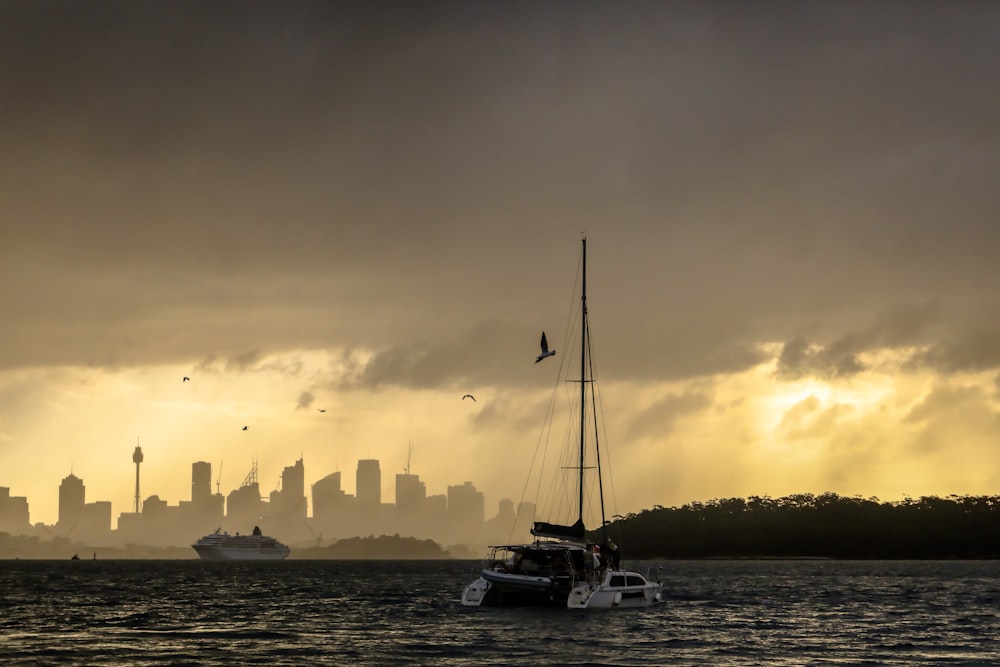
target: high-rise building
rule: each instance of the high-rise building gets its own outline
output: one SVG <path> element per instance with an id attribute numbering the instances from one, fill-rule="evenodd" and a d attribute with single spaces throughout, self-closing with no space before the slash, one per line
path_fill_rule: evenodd
<path id="1" fill-rule="evenodd" d="M 358 505 L 368 507 L 377 507 L 381 505 L 381 474 L 378 460 L 371 459 L 367 460 L 359 460 L 356 475 L 356 498 Z"/>
<path id="2" fill-rule="evenodd" d="M 485 520 L 485 501 L 484 494 L 476 489 L 472 483 L 467 481 L 462 486 L 448 486 L 448 515 L 456 524 L 479 525 Z"/>
<path id="3" fill-rule="evenodd" d="M 180 505 L 186 516 L 185 520 L 192 531 L 200 533 L 209 531 L 221 526 L 224 516 L 224 506 L 225 500 L 221 493 L 212 494 L 212 469 L 210 463 L 202 461 L 192 463 L 192 490 L 190 502 L 181 501 Z"/>
<path id="4" fill-rule="evenodd" d="M 341 473 L 338 471 L 327 475 L 312 485 L 312 512 L 315 519 L 324 521 L 334 518 L 338 510 L 345 508 L 349 501 L 349 497 L 344 492 L 341 487 Z"/>
<path id="5" fill-rule="evenodd" d="M 81 520 L 83 515 L 85 502 L 85 486 L 81 479 L 71 473 L 61 481 L 59 491 L 58 526 L 65 531 L 71 531 Z"/>
<path id="6" fill-rule="evenodd" d="M 30 528 L 29 511 L 26 497 L 11 497 L 9 487 L 0 487 L 0 532 L 5 532 L 13 534 L 23 534 Z"/>
<path id="7" fill-rule="evenodd" d="M 395 497 L 397 514 L 412 514 L 421 512 L 426 500 L 426 490 L 425 483 L 421 481 L 417 475 L 406 473 L 398 473 L 396 477 Z"/>
<path id="8" fill-rule="evenodd" d="M 211 463 L 203 461 L 197 461 L 192 464 L 192 486 L 191 499 L 192 503 L 201 506 L 208 502 L 211 496 Z"/>
<path id="9" fill-rule="evenodd" d="M 426 498 L 426 509 L 428 513 L 441 520 L 444 520 L 448 506 L 448 497 L 444 494 L 434 494 Z"/>
<path id="10" fill-rule="evenodd" d="M 239 488 L 229 493 L 226 500 L 226 516 L 229 521 L 237 526 L 244 524 L 252 525 L 259 520 L 263 513 L 264 505 L 261 498 L 257 475 L 257 463 L 255 459 L 250 472 L 247 475 Z"/>
<path id="11" fill-rule="evenodd" d="M 105 539 L 110 535 L 112 518 L 112 507 L 110 501 L 95 501 L 84 505 L 80 526 L 74 535 L 86 539 Z"/>
<path id="12" fill-rule="evenodd" d="M 284 467 L 282 475 L 282 489 L 287 492 L 296 497 L 304 497 L 304 464 L 303 459 L 299 458 L 294 465 Z"/>
<path id="13" fill-rule="evenodd" d="M 272 492 L 270 496 L 270 514 L 275 517 L 289 515 L 298 518 L 305 519 L 307 512 L 307 500 L 304 494 L 304 462 L 300 458 L 294 465 L 285 467 L 282 473 L 280 491 Z"/>

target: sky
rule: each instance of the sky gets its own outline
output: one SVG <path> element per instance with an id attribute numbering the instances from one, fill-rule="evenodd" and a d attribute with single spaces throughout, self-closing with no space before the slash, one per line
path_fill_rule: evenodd
<path id="1" fill-rule="evenodd" d="M 304 458 L 307 485 L 338 469 L 350 494 L 358 458 L 381 460 L 384 501 L 393 502 L 394 475 L 409 466 L 435 495 L 470 480 L 485 494 L 488 516 L 502 498 L 520 499 L 564 353 L 535 365 L 541 330 L 558 351 L 566 337 L 582 235 L 588 237 L 588 298 L 612 478 L 612 514 L 719 498 L 830 492 L 883 499 L 1000 493 L 1000 92 L 1000 5 L 988 2 L 377 2 L 0 2 L 0 485 L 29 500 L 32 522 L 56 522 L 58 484 L 71 471 L 86 483 L 87 501 L 110 500 L 115 517 L 133 506 L 135 444 L 143 448 L 142 497 L 155 494 L 172 504 L 190 498 L 191 462 L 209 460 L 223 494 L 239 486 L 256 459 L 262 493 L 276 489 L 282 468 Z"/>

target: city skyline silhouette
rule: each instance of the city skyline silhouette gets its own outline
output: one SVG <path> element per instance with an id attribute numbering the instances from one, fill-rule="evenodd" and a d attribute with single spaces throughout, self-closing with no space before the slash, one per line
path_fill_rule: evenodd
<path id="1" fill-rule="evenodd" d="M 484 539 L 506 539 L 518 523 L 526 534 L 535 505 L 521 502 L 516 510 L 511 499 L 499 500 L 495 514 L 488 517 L 484 496 L 471 481 L 448 486 L 445 494 L 427 494 L 425 483 L 408 469 L 395 475 L 395 502 L 382 502 L 382 472 L 379 459 L 358 459 L 355 475 L 355 495 L 344 491 L 341 470 L 326 474 L 306 489 L 304 458 L 282 470 L 279 486 L 266 495 L 261 492 L 256 458 L 240 485 L 223 495 L 210 462 L 196 461 L 191 464 L 191 496 L 172 504 L 154 491 L 140 500 L 142 452 L 138 444 L 132 456 L 136 466 L 136 506 L 114 515 L 111 501 L 87 500 L 85 480 L 70 472 L 58 486 L 58 519 L 52 524 L 30 521 L 30 499 L 10 494 L 10 487 L 0 487 L 0 533 L 82 542 L 93 546 L 120 547 L 127 545 L 164 547 L 186 545 L 217 528 L 231 533 L 248 532 L 256 526 L 292 545 L 320 544 L 345 537 L 399 534 L 448 544 L 481 545 Z"/>

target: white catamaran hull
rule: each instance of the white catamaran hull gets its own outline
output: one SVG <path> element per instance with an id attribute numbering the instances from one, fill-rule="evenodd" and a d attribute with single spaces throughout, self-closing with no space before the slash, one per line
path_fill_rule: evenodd
<path id="1" fill-rule="evenodd" d="M 570 590 L 564 604 L 568 609 L 621 609 L 650 607 L 662 601 L 662 587 L 660 583 L 646 580 L 637 572 L 608 572 L 601 582 L 581 582 Z M 493 571 L 483 570 L 480 577 L 467 586 L 463 592 L 461 602 L 462 606 L 514 606 L 539 604 L 562 606 L 562 597 L 554 595 L 556 590 L 547 578 L 539 577 L 537 582 L 528 582 L 516 575 L 507 575 L 502 579 Z"/>
<path id="2" fill-rule="evenodd" d="M 584 567 L 585 548 L 580 545 L 563 542 L 541 541 L 530 544 L 493 546 L 477 576 L 464 590 L 461 602 L 465 606 L 565 606 L 569 592 L 581 577 Z"/>
<path id="3" fill-rule="evenodd" d="M 637 608 L 653 606 L 662 600 L 662 587 L 660 583 L 647 581 L 636 573 L 610 572 L 601 583 L 582 583 L 573 588 L 567 600 L 567 607 L 571 609 L 592 609 Z M 616 579 L 626 579 L 629 583 L 622 583 Z"/>
<path id="4" fill-rule="evenodd" d="M 460 603 L 464 606 L 472 606 L 476 607 L 481 606 L 491 587 L 491 583 L 480 577 L 467 585 L 463 592 Z"/>
<path id="5" fill-rule="evenodd" d="M 568 584 L 560 585 L 545 577 L 524 577 L 517 575 L 496 576 L 496 574 L 485 569 L 479 577 L 465 587 L 460 602 L 464 606 L 501 606 L 510 607 L 533 606 L 565 606 L 565 601 L 568 594 Z"/>

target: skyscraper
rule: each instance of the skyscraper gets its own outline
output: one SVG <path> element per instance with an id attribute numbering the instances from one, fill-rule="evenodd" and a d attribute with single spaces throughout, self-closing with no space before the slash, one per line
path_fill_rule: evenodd
<path id="1" fill-rule="evenodd" d="M 0 487 L 0 532 L 6 532 L 14 534 L 21 534 L 30 529 L 28 502 L 26 497 L 11 497 L 9 487 Z"/>
<path id="2" fill-rule="evenodd" d="M 472 482 L 467 481 L 462 485 L 448 486 L 448 513 L 451 521 L 458 525 L 479 526 L 485 519 L 485 501 L 484 494 L 476 489 Z"/>
<path id="3" fill-rule="evenodd" d="M 356 475 L 356 498 L 359 505 L 371 507 L 378 507 L 381 503 L 381 474 L 378 460 L 371 459 L 367 460 L 359 460 Z"/>
<path id="4" fill-rule="evenodd" d="M 325 521 L 334 519 L 337 510 L 347 506 L 348 498 L 341 488 L 341 473 L 337 471 L 322 478 L 312 485 L 312 510 L 314 519 Z"/>
<path id="5" fill-rule="evenodd" d="M 307 502 L 304 492 L 304 461 L 300 459 L 292 466 L 286 466 L 283 470 L 281 477 L 281 486 L 280 491 L 272 492 L 270 498 L 270 509 L 273 516 L 286 515 L 293 515 L 304 520 L 307 514 Z"/>
<path id="6" fill-rule="evenodd" d="M 240 487 L 228 494 L 226 502 L 226 516 L 234 525 L 247 524 L 252 525 L 260 519 L 263 509 L 257 476 L 257 462 L 254 460 L 250 471 L 244 479 Z"/>
<path id="7" fill-rule="evenodd" d="M 85 502 L 85 486 L 81 479 L 71 473 L 61 481 L 59 492 L 59 509 L 57 525 L 62 529 L 67 531 L 71 530 L 82 520 Z"/>
<path id="8" fill-rule="evenodd" d="M 424 482 L 420 481 L 419 476 L 407 473 L 397 473 L 396 478 L 395 496 L 397 513 L 404 515 L 422 512 L 426 497 L 426 488 Z"/>
<path id="9" fill-rule="evenodd" d="M 211 464 L 203 461 L 199 461 L 192 464 L 192 486 L 191 499 L 193 503 L 200 506 L 206 503 L 211 496 Z"/>

